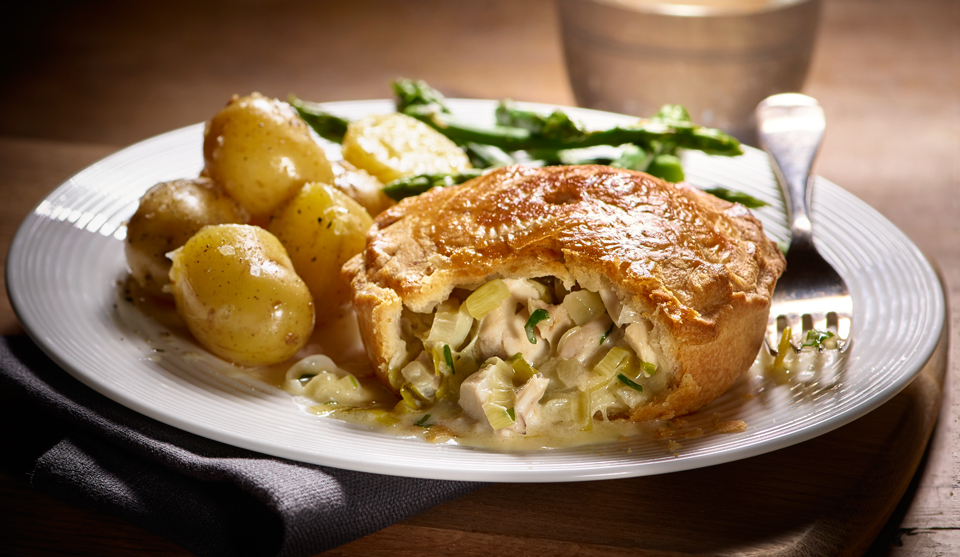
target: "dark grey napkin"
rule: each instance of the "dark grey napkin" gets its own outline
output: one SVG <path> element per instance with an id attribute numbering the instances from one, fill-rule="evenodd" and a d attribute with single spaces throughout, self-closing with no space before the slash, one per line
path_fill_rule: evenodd
<path id="1" fill-rule="evenodd" d="M 33 487 L 54 497 L 104 510 L 172 541 L 201 556 L 259 555 L 306 556 L 352 541 L 433 506 L 477 489 L 481 483 L 426 480 L 377 475 L 298 463 L 221 444 L 166 425 L 129 410 L 83 385 L 56 365 L 26 336 L 0 337 L 0 380 L 17 403 L 4 405 L 0 417 L 8 426 L 0 443 L 17 453 L 2 458 L 26 472 Z"/>

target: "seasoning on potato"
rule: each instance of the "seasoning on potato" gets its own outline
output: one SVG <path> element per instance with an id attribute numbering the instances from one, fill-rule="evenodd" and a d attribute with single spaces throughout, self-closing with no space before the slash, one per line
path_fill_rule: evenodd
<path id="1" fill-rule="evenodd" d="M 148 190 L 141 199 L 138 209 L 128 222 L 125 249 L 127 261 L 133 278 L 142 288 L 156 296 L 166 296 L 162 288 L 170 282 L 168 276 L 171 264 L 166 254 L 182 245 L 206 225 L 247 222 L 249 216 L 236 202 L 215 187 L 209 179 L 200 178 L 177 180 L 159 183 Z"/>
<path id="2" fill-rule="evenodd" d="M 280 362 L 294 355 L 308 340 L 313 330 L 315 320 L 313 301 L 307 286 L 297 274 L 283 246 L 277 238 L 262 228 L 246 225 L 226 224 L 205 227 L 180 248 L 170 254 L 172 261 L 170 276 L 177 311 L 195 338 L 208 350 L 218 356 L 239 365 L 248 366 L 265 365 Z"/>
<path id="3" fill-rule="evenodd" d="M 350 258 L 364 249 L 366 233 L 373 221 L 364 208 L 335 187 L 320 183 L 309 183 L 271 219 L 268 230 L 278 238 L 286 249 L 298 274 L 308 286 L 316 304 L 317 321 L 325 321 L 337 317 L 339 306 L 348 300 L 349 286 L 341 277 L 340 268 Z"/>
<path id="4" fill-rule="evenodd" d="M 394 114 L 370 115 L 350 123 L 342 143 L 344 159 L 358 168 L 368 172 L 385 184 L 402 177 L 424 174 L 436 174 L 458 172 L 472 167 L 468 157 L 455 143 L 424 123 L 404 114 Z"/>
<path id="5" fill-rule="evenodd" d="M 255 93 L 245 97 L 234 96 L 223 110 L 215 115 L 206 127 L 203 148 L 206 172 L 257 219 L 265 219 L 280 205 L 294 195 L 304 183 L 312 181 L 332 182 L 334 177 L 329 163 L 322 149 L 311 136 L 307 126 L 287 103 Z"/>

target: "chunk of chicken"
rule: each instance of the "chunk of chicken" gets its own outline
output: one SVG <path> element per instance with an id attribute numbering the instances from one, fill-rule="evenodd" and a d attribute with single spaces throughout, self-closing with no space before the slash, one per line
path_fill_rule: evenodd
<path id="1" fill-rule="evenodd" d="M 540 414 L 539 403 L 551 381 L 538 372 L 528 380 L 518 391 L 514 405 L 514 409 L 516 421 L 514 425 L 505 428 L 500 431 L 515 431 L 521 434 L 526 434 L 527 427 L 534 426 L 539 422 Z"/>
<path id="2" fill-rule="evenodd" d="M 602 288 L 599 293 L 607 312 L 618 326 L 634 321 L 638 316 L 635 311 L 623 305 L 618 296 L 611 288 Z"/>
<path id="3" fill-rule="evenodd" d="M 422 352 L 420 356 L 406 365 L 401 371 L 402 377 L 421 394 L 428 399 L 432 399 L 435 395 L 440 386 L 440 376 L 432 371 L 432 364 L 426 356 L 426 352 Z"/>
<path id="4" fill-rule="evenodd" d="M 574 324 L 568 313 L 562 305 L 552 305 L 540 300 L 531 300 L 527 308 L 532 312 L 538 309 L 543 309 L 549 313 L 549 319 L 544 320 L 537 324 L 537 330 L 542 338 L 546 340 L 549 344 L 555 350 L 560 339 L 565 332 L 571 328 Z"/>
<path id="5" fill-rule="evenodd" d="M 539 292 L 524 280 L 512 279 L 503 279 L 512 296 L 502 302 L 500 306 L 483 317 L 481 321 L 477 340 L 480 353 L 485 357 L 498 357 L 506 359 L 519 352 L 531 365 L 537 365 L 549 352 L 548 342 L 531 343 L 528 339 L 524 327 L 530 315 L 527 307 L 530 300 L 539 300 Z"/>
<path id="6" fill-rule="evenodd" d="M 558 348 L 558 355 L 563 359 L 575 359 L 584 364 L 592 359 L 601 346 L 604 336 L 611 327 L 613 322 L 607 314 L 594 319 L 582 326 L 571 329 L 561 338 Z"/>
<path id="7" fill-rule="evenodd" d="M 505 386 L 496 362 L 490 362 L 484 364 L 479 370 L 468 377 L 460 386 L 460 395 L 458 403 L 466 414 L 479 421 L 489 423 L 482 406 L 496 396 L 498 390 L 502 390 Z"/>
<path id="8" fill-rule="evenodd" d="M 656 367 L 658 363 L 658 359 L 650 343 L 647 322 L 641 321 L 632 323 L 625 329 L 624 338 L 629 346 L 640 359 Z"/>

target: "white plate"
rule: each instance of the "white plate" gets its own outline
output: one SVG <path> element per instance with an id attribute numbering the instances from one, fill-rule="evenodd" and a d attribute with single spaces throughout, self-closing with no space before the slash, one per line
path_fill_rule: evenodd
<path id="1" fill-rule="evenodd" d="M 52 192 L 26 219 L 13 241 L 7 264 L 7 284 L 14 309 L 28 333 L 64 369 L 94 389 L 143 414 L 210 439 L 298 461 L 385 474 L 457 480 L 541 482 L 602 479 L 666 473 L 742 459 L 798 443 L 844 425 L 884 403 L 906 386 L 930 356 L 943 327 L 944 297 L 936 275 L 916 247 L 888 221 L 857 198 L 827 180 L 817 179 L 813 211 L 818 245 L 846 280 L 854 298 L 853 342 L 844 368 L 838 367 L 783 385 L 752 372 L 721 398 L 689 420 L 688 429 L 703 427 L 705 436 L 683 440 L 676 452 L 649 435 L 598 445 L 517 453 L 496 452 L 399 438 L 305 413 L 285 392 L 238 374 L 222 374 L 223 363 L 188 346 L 159 353 L 157 326 L 146 319 L 137 332 L 118 313 L 115 284 L 126 272 L 122 244 L 125 220 L 135 211 L 141 193 L 157 182 L 196 175 L 202 167 L 202 125 L 193 125 L 138 143 L 89 167 Z M 772 205 L 756 211 L 771 237 L 781 241 L 786 235 L 781 200 L 764 153 L 749 148 L 743 157 L 726 158 L 690 153 L 686 161 L 688 180 L 700 186 L 719 184 L 767 200 Z M 478 124 L 492 123 L 492 101 L 451 101 L 454 111 Z M 367 113 L 392 111 L 390 101 L 330 103 L 329 110 L 353 118 Z M 714 412 L 724 419 L 744 419 L 749 429 L 737 434 L 709 433 Z M 570 109 L 574 116 L 595 127 L 630 120 L 607 113 Z"/>

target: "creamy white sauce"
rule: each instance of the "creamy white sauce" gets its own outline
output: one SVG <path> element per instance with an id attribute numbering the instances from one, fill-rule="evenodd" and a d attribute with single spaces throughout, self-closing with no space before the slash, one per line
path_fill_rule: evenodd
<path id="1" fill-rule="evenodd" d="M 468 445 L 492 450 L 523 451 L 610 442 L 638 436 L 651 436 L 666 426 L 677 427 L 675 423 L 656 421 L 636 423 L 621 419 L 611 420 L 603 419 L 575 420 L 570 408 L 577 403 L 577 385 L 589 379 L 589 368 L 552 363 L 538 370 L 552 387 L 538 392 L 524 384 L 517 390 L 514 409 L 518 417 L 515 425 L 495 431 L 475 412 L 465 412 L 456 400 L 445 399 L 422 409 L 398 408 L 401 400 L 382 385 L 371 369 L 363 348 L 355 315 L 347 309 L 339 318 L 317 328 L 308 345 L 294 358 L 278 365 L 247 368 L 233 366 L 208 354 L 194 342 L 171 304 L 161 303 L 138 292 L 135 286 L 119 283 L 116 314 L 126 329 L 138 333 L 153 349 L 143 358 L 159 362 L 172 357 L 207 365 L 215 361 L 221 364 L 215 368 L 229 377 L 241 375 L 290 392 L 292 401 L 305 411 L 330 419 L 341 420 L 402 437 L 418 438 L 434 443 Z M 819 352 L 808 348 L 800 354 L 788 354 L 782 367 L 773 367 L 773 358 L 763 351 L 738 388 L 734 389 L 724 397 L 753 397 L 753 392 L 762 393 L 768 383 L 779 385 L 815 384 L 827 388 L 842 377 L 837 371 L 840 355 L 834 350 Z M 315 388 L 307 389 L 307 382 L 291 387 L 289 372 L 299 360 L 312 356 L 333 374 L 319 380 Z M 607 402 L 625 404 L 632 407 L 643 402 L 644 395 L 628 388 L 605 392 Z M 635 348 L 637 340 L 622 331 L 606 340 L 608 344 Z M 663 388 L 666 375 L 653 374 L 647 384 L 653 392 Z M 418 361 L 427 380 L 435 381 L 430 359 L 422 358 Z M 537 327 L 543 337 L 551 338 L 546 321 Z M 678 439 L 683 440 L 683 429 L 677 429 Z"/>

